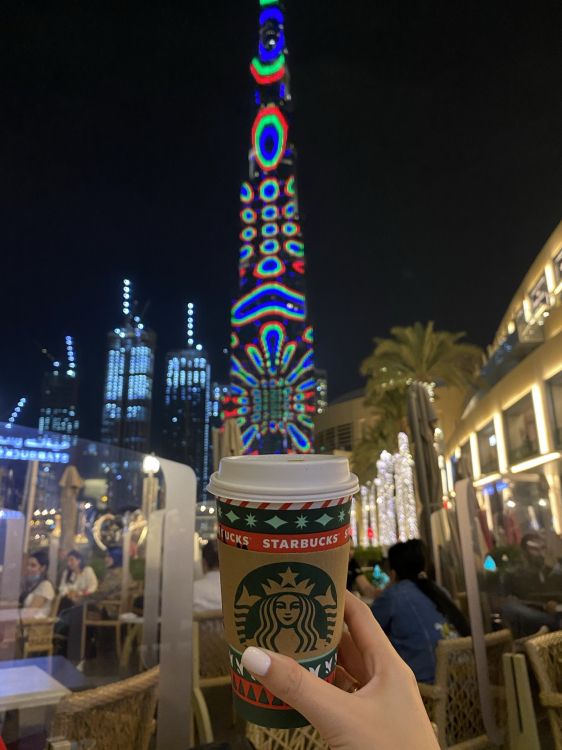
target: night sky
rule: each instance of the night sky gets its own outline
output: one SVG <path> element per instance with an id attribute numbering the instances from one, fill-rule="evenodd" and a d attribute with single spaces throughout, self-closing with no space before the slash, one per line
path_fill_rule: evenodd
<path id="1" fill-rule="evenodd" d="M 197 303 L 196 336 L 210 351 L 217 376 L 226 377 L 230 303 L 237 290 L 239 182 L 247 176 L 247 152 L 253 112 L 253 88 L 248 66 L 257 46 L 257 0 L 234 2 L 26 2 L 5 0 L 0 7 L 0 250 L 2 282 L 0 298 L 0 419 L 6 419 L 21 394 L 32 399 L 20 422 L 36 426 L 40 378 L 48 362 L 38 351 L 41 344 L 62 357 L 66 332 L 76 337 L 83 436 L 99 437 L 106 332 L 120 323 L 121 278 L 130 277 L 141 308 L 150 303 L 143 320 L 158 334 L 156 397 L 161 402 L 164 353 L 184 343 L 184 303 Z M 309 312 L 316 331 L 317 363 L 328 370 L 331 398 L 361 384 L 358 369 L 375 336 L 385 336 L 391 326 L 433 319 L 441 328 L 466 331 L 473 343 L 489 343 L 512 295 L 562 213 L 562 6 L 558 0 L 461 2 L 373 0 L 362 2 L 287 0 L 287 28 L 295 114 L 293 136 L 299 155 L 299 196 L 306 248 Z"/>

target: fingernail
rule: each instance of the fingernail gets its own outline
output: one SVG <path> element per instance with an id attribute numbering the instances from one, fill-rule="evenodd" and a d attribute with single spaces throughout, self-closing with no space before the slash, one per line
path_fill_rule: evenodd
<path id="1" fill-rule="evenodd" d="M 269 655 L 263 651 L 255 647 L 248 647 L 243 653 L 241 661 L 243 667 L 248 671 L 259 676 L 265 676 L 271 664 L 271 659 Z"/>

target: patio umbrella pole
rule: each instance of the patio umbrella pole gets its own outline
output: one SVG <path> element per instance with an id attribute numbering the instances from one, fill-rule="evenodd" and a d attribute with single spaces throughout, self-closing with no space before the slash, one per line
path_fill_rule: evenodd
<path id="1" fill-rule="evenodd" d="M 423 530 L 423 537 L 426 544 L 427 552 L 433 559 L 433 544 L 431 526 L 431 520 L 430 497 L 428 479 L 426 471 L 423 449 L 419 423 L 420 418 L 417 395 L 417 391 L 412 386 L 408 391 L 408 416 L 415 450 L 414 461 L 418 486 L 422 507 L 422 511 L 421 526 Z"/>
<path id="2" fill-rule="evenodd" d="M 29 543 L 29 539 L 31 524 L 35 507 L 35 500 L 37 487 L 38 469 L 38 461 L 31 461 L 28 465 L 25 482 L 25 487 L 24 491 L 26 520 L 24 532 L 23 551 L 27 552 Z"/>

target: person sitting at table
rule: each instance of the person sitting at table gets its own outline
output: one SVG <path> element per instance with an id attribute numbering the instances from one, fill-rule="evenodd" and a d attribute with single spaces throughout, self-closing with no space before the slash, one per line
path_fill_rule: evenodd
<path id="1" fill-rule="evenodd" d="M 104 560 L 106 568 L 105 574 L 96 591 L 89 597 L 92 602 L 100 602 L 104 600 L 112 600 L 116 602 L 121 599 L 123 572 L 122 564 L 123 560 L 122 547 L 107 548 Z M 105 618 L 110 619 L 116 619 L 119 613 L 119 603 L 113 605 L 104 605 L 101 611 L 101 615 Z"/>
<path id="2" fill-rule="evenodd" d="M 209 540 L 203 548 L 202 553 L 203 569 L 204 575 L 201 579 L 194 581 L 194 596 L 193 607 L 194 611 L 203 611 L 218 610 L 222 609 L 218 549 L 217 540 Z"/>
<path id="3" fill-rule="evenodd" d="M 26 573 L 23 583 L 23 588 L 19 600 L 19 606 L 26 610 L 24 617 L 29 618 L 44 618 L 49 617 L 55 595 L 55 590 L 47 575 L 48 567 L 48 553 L 42 550 L 29 554 L 26 565 Z"/>
<path id="4" fill-rule="evenodd" d="M 440 639 L 470 635 L 470 630 L 466 619 L 444 590 L 427 577 L 425 556 L 421 540 L 415 539 L 393 545 L 388 552 L 388 559 L 391 572 L 391 582 L 371 606 L 371 610 L 398 653 L 413 671 L 418 682 L 433 682 L 435 678 L 435 649 Z"/>
<path id="5" fill-rule="evenodd" d="M 546 563 L 546 545 L 544 539 L 537 533 L 533 532 L 523 535 L 520 544 L 523 555 L 523 562 L 507 573 L 504 580 L 504 590 L 506 597 L 501 608 L 501 616 L 512 632 L 514 638 L 522 638 L 533 634 L 542 629 L 551 631 L 561 629 L 561 618 L 557 608 L 561 599 L 562 577 L 557 566 L 551 567 Z"/>
<path id="6" fill-rule="evenodd" d="M 94 593 L 98 588 L 98 580 L 93 569 L 85 564 L 84 556 L 78 550 L 71 550 L 67 556 L 67 566 L 62 575 L 59 592 L 63 598 L 61 602 L 60 610 L 65 609 L 79 603 L 83 599 Z"/>
<path id="7" fill-rule="evenodd" d="M 346 588 L 351 592 L 356 589 L 362 597 L 371 601 L 371 602 L 379 596 L 381 592 L 367 579 L 355 557 L 353 548 L 350 546 L 349 554 Z"/>

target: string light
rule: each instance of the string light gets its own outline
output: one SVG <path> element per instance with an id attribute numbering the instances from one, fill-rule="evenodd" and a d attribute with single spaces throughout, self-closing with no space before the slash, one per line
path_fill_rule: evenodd
<path id="1" fill-rule="evenodd" d="M 374 482 L 367 482 L 367 495 L 369 514 L 369 528 L 371 529 L 370 544 L 374 546 L 380 546 L 380 538 L 376 498 L 376 487 Z"/>
<path id="2" fill-rule="evenodd" d="M 419 533 L 418 527 L 414 489 L 413 467 L 414 463 L 409 448 L 409 442 L 406 434 L 401 431 L 398 435 L 398 452 L 393 456 L 394 468 L 396 511 L 399 540 L 404 541 L 418 537 Z"/>
<path id="3" fill-rule="evenodd" d="M 350 522 L 352 538 L 352 542 L 353 546 L 357 546 L 358 542 L 357 522 L 356 505 L 355 497 L 352 501 L 351 507 Z"/>
<path id="4" fill-rule="evenodd" d="M 368 490 L 366 486 L 361 486 L 360 490 L 361 498 L 361 545 L 365 548 L 368 544 L 368 534 L 367 530 L 368 526 Z"/>
<path id="5" fill-rule="evenodd" d="M 407 435 L 401 431 L 398 435 L 398 452 L 392 455 L 387 451 L 382 452 L 377 463 L 377 478 L 361 487 L 363 522 L 368 518 L 371 531 L 369 544 L 389 546 L 399 541 L 405 541 L 419 536 L 413 472 L 414 462 L 410 453 Z"/>
<path id="6" fill-rule="evenodd" d="M 375 483 L 377 490 L 377 502 L 379 533 L 379 539 L 381 545 L 388 546 L 395 544 L 397 540 L 396 527 L 395 497 L 394 492 L 394 470 L 393 459 L 391 455 L 388 451 L 383 451 L 377 464 L 377 476 Z"/>

